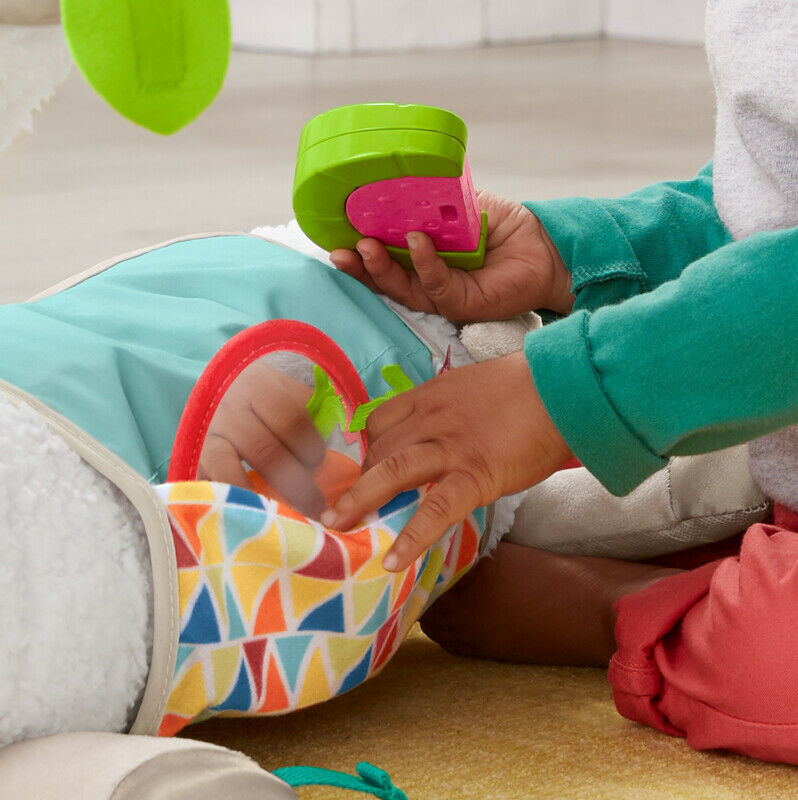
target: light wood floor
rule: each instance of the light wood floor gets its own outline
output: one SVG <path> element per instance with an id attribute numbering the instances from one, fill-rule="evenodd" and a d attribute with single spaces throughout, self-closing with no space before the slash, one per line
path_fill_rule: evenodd
<path id="1" fill-rule="evenodd" d="M 90 90 L 76 71 L 37 118 L 33 133 L 23 133 L 0 157 L 0 302 L 16 301 L 110 256 L 190 232 L 243 229 L 286 221 L 291 215 L 290 196 L 296 147 L 301 126 L 311 115 L 338 104 L 376 100 L 417 101 L 445 106 L 461 114 L 468 124 L 470 157 L 476 184 L 519 199 L 544 198 L 569 194 L 617 194 L 661 178 L 687 176 L 710 158 L 713 118 L 711 85 L 703 53 L 697 48 L 602 41 L 594 41 L 406 55 L 386 55 L 311 59 L 235 52 L 225 87 L 216 102 L 198 121 L 173 137 L 163 138 L 135 127 L 115 114 Z"/>

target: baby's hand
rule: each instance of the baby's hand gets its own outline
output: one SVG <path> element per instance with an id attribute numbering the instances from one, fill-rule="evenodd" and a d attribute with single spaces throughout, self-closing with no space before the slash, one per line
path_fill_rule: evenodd
<path id="1" fill-rule="evenodd" d="M 488 214 L 488 230 L 484 268 L 468 272 L 448 267 L 438 255 L 429 236 L 421 232 L 409 233 L 407 239 L 415 271 L 408 271 L 392 260 L 382 243 L 372 238 L 362 239 L 357 245 L 357 251 L 338 249 L 329 254 L 331 261 L 340 270 L 354 277 L 376 292 L 384 294 L 412 309 L 441 315 L 456 323 L 505 319 L 539 308 L 568 313 L 573 303 L 570 275 L 556 249 L 536 216 L 520 204 L 482 190 L 478 195 L 480 206 Z"/>
<path id="2" fill-rule="evenodd" d="M 242 464 L 243 459 L 281 495 L 300 512 L 316 519 L 326 507 L 324 497 L 313 477 L 313 473 L 325 458 L 325 443 L 307 412 L 306 404 L 312 393 L 312 388 L 257 360 L 245 369 L 234 381 L 224 396 L 212 419 L 200 458 L 198 478 L 232 484 L 252 490 L 252 484 Z"/>
<path id="3" fill-rule="evenodd" d="M 384 403 L 369 416 L 367 427 L 369 447 L 362 476 L 322 518 L 325 525 L 344 531 L 357 523 L 368 511 L 378 508 L 399 493 L 435 481 L 412 518 L 407 523 L 382 564 L 389 571 L 399 571 L 406 568 L 449 529 L 476 508 L 494 501 L 500 496 L 522 490 L 548 477 L 571 457 L 569 449 L 549 417 L 536 390 L 524 353 L 516 353 L 502 358 L 454 369 Z"/>

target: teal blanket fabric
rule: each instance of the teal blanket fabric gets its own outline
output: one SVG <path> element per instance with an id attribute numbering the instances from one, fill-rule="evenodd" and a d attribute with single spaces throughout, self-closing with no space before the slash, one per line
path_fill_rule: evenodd
<path id="1" fill-rule="evenodd" d="M 332 338 L 348 355 L 372 397 L 385 393 L 380 367 L 395 362 L 415 384 L 433 377 L 430 352 L 397 315 L 360 283 L 310 257 L 250 235 L 220 235 L 171 243 L 128 258 L 68 289 L 39 301 L 0 306 L 0 377 L 37 397 L 86 431 L 154 483 L 165 480 L 175 432 L 188 395 L 209 360 L 234 334 L 269 319 L 286 318 L 307 322 Z"/>
<path id="2" fill-rule="evenodd" d="M 798 421 L 798 313 L 794 310 L 798 289 L 798 228 L 759 233 L 734 243 L 722 224 L 713 204 L 711 164 L 690 181 L 657 184 L 617 200 L 575 199 L 526 204 L 541 219 L 572 274 L 576 301 L 573 314 L 529 334 L 524 345 L 537 389 L 553 421 L 576 456 L 611 492 L 624 495 L 665 464 L 669 456 L 708 452 L 750 440 Z"/>

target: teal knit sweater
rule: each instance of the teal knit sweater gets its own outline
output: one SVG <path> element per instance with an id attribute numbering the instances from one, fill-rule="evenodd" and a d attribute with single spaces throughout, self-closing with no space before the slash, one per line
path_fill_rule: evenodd
<path id="1" fill-rule="evenodd" d="M 571 273 L 576 300 L 572 314 L 527 335 L 525 349 L 536 386 L 553 421 L 577 458 L 614 494 L 625 494 L 666 464 L 668 457 L 722 449 L 798 422 L 798 312 L 798 228 L 761 233 L 733 243 L 713 204 L 712 167 L 708 164 L 692 181 L 659 183 L 615 200 L 576 198 L 525 204 L 542 222 Z"/>

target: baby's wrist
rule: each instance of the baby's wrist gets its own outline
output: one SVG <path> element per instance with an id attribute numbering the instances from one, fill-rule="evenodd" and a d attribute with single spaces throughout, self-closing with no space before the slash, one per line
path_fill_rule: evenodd
<path id="1" fill-rule="evenodd" d="M 542 223 L 538 220 L 541 239 L 549 255 L 552 280 L 552 286 L 546 308 L 561 314 L 567 314 L 571 311 L 575 298 L 571 291 L 572 277 L 552 239 L 548 234 Z"/>

